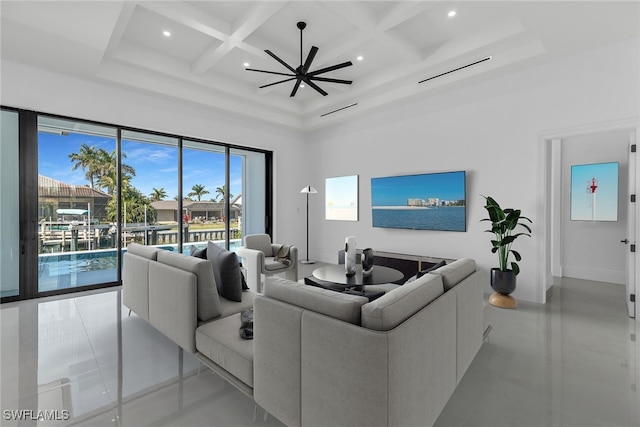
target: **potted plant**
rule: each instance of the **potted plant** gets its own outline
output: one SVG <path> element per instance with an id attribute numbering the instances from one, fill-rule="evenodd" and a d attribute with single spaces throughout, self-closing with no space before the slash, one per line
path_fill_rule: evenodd
<path id="1" fill-rule="evenodd" d="M 485 207 L 490 217 L 482 220 L 491 222 L 491 229 L 485 231 L 493 234 L 495 238 L 491 240 L 492 246 L 491 253 L 498 253 L 499 267 L 491 269 L 491 287 L 495 292 L 488 301 L 493 305 L 506 308 L 514 308 L 518 305 L 510 294 L 515 290 L 516 278 L 520 271 L 517 262 L 521 261 L 521 254 L 511 248 L 514 241 L 521 236 L 530 236 L 531 228 L 521 220 L 532 222 L 529 218 L 522 216 L 520 210 L 508 208 L 504 209 L 491 197 L 483 196 L 486 201 Z M 520 227 L 527 231 L 516 232 L 516 227 Z M 509 263 L 509 255 L 512 254 L 515 260 Z"/>

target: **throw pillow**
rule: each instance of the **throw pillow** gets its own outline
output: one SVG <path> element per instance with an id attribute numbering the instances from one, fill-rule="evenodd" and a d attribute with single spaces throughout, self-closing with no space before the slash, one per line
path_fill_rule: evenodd
<path id="1" fill-rule="evenodd" d="M 191 246 L 190 253 L 190 255 L 198 258 L 207 259 L 207 248 L 200 249 L 195 246 Z"/>
<path id="2" fill-rule="evenodd" d="M 443 260 L 438 263 L 432 266 L 417 273 L 417 278 L 419 278 L 426 274 L 439 268 L 446 265 L 446 262 Z"/>
<path id="3" fill-rule="evenodd" d="M 244 271 L 242 263 L 240 261 L 239 265 L 241 273 L 242 289 L 243 291 L 247 291 L 250 290 L 246 282 L 245 271 Z"/>
<path id="4" fill-rule="evenodd" d="M 421 277 L 425 274 L 446 265 L 446 262 L 447 261 L 443 260 L 438 263 L 431 266 L 426 269 L 420 271 L 415 275 L 408 279 L 405 283 L 406 284 L 410 283 Z"/>
<path id="5" fill-rule="evenodd" d="M 242 302 L 242 276 L 236 254 L 220 247 L 215 243 L 209 240 L 207 250 L 207 259 L 211 260 L 213 265 L 213 271 L 217 287 L 218 293 L 228 300 Z"/>

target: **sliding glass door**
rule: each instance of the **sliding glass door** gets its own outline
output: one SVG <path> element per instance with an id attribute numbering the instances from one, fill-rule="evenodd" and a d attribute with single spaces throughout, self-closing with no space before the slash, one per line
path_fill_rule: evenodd
<path id="1" fill-rule="evenodd" d="M 123 253 L 131 243 L 156 246 L 163 249 L 190 253 L 192 247 L 203 247 L 209 240 L 232 251 L 241 245 L 243 234 L 270 232 L 270 153 L 205 141 L 66 118 L 48 116 L 29 111 L 2 109 L 0 160 L 2 167 L 0 186 L 2 247 L 0 296 L 2 302 L 77 291 L 120 284 Z"/>
<path id="2" fill-rule="evenodd" d="M 38 254 L 38 293 L 113 282 L 117 281 L 117 241 L 115 207 L 118 198 L 116 128 L 39 116 L 38 121 L 38 207 L 37 218 Z"/>

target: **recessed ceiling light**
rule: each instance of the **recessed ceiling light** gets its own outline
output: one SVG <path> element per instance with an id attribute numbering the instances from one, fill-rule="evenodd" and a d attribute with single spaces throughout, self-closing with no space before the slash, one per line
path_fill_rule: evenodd
<path id="1" fill-rule="evenodd" d="M 166 37 L 170 37 L 171 35 L 171 33 L 169 31 L 165 30 L 164 29 L 163 34 Z"/>
<path id="2" fill-rule="evenodd" d="M 359 56 L 356 58 L 358 61 L 362 61 L 363 60 L 363 56 Z"/>
<path id="3" fill-rule="evenodd" d="M 243 65 L 245 68 L 250 66 L 251 65 L 247 62 L 244 62 Z"/>
<path id="4" fill-rule="evenodd" d="M 457 12 L 454 10 L 452 10 L 448 12 L 448 17 L 453 17 L 455 16 Z"/>
<path id="5" fill-rule="evenodd" d="M 304 84 L 300 84 L 300 88 L 304 88 L 306 86 Z"/>

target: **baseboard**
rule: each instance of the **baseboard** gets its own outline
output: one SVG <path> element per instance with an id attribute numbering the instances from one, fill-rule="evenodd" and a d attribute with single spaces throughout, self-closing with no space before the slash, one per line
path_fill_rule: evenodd
<path id="1" fill-rule="evenodd" d="M 617 284 L 626 285 L 626 272 L 624 271 L 604 269 L 597 269 L 580 266 L 573 266 L 565 265 L 562 267 L 563 277 L 575 278 L 579 279 L 597 281 Z"/>

